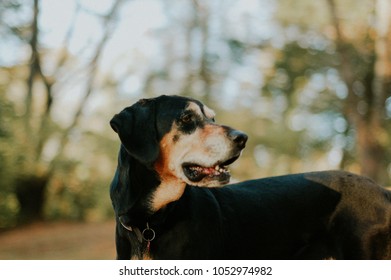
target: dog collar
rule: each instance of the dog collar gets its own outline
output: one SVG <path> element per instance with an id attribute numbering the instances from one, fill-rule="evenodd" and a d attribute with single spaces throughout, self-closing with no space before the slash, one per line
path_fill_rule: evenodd
<path id="1" fill-rule="evenodd" d="M 148 221 L 146 224 L 146 228 L 141 232 L 139 228 L 135 227 L 133 228 L 130 226 L 126 225 L 120 220 L 121 225 L 126 229 L 131 232 L 133 232 L 135 233 L 137 238 L 140 243 L 143 243 L 143 241 L 147 242 L 146 250 L 146 254 L 147 252 L 149 255 L 150 249 L 150 243 L 155 239 L 156 235 L 155 231 L 151 228 L 150 229 Z"/>
<path id="2" fill-rule="evenodd" d="M 148 221 L 146 224 L 146 228 L 141 232 L 140 231 L 137 227 L 132 228 L 131 226 L 126 225 L 121 221 L 120 220 L 121 225 L 126 229 L 131 232 L 135 232 L 140 238 L 137 239 L 142 240 L 149 242 L 153 241 L 155 239 L 156 235 L 155 231 L 151 228 L 150 229 Z"/>

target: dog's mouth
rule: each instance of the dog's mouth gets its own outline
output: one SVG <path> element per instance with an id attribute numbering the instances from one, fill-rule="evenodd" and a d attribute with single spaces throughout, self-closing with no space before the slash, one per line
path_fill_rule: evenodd
<path id="1" fill-rule="evenodd" d="M 229 182 L 230 178 L 230 172 L 227 167 L 227 166 L 231 164 L 239 158 L 239 155 L 222 162 L 218 162 L 211 166 L 203 166 L 198 164 L 192 163 L 184 163 L 182 166 L 185 176 L 192 182 L 199 182 L 204 179 L 213 180 L 217 180 L 221 184 Z"/>

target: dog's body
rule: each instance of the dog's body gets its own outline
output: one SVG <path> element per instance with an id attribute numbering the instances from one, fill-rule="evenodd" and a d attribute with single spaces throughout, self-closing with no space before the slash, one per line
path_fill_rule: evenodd
<path id="1" fill-rule="evenodd" d="M 339 171 L 316 172 L 268 178 L 227 185 L 230 175 L 226 167 L 238 158 L 248 138 L 244 133 L 214 123 L 214 112 L 196 100 L 175 96 L 162 96 L 154 99 L 143 100 L 125 109 L 111 120 L 111 125 L 118 134 L 122 143 L 120 150 L 117 170 L 111 186 L 111 196 L 117 219 L 116 234 L 117 258 L 126 259 L 277 259 L 391 259 L 391 194 L 367 178 Z"/>

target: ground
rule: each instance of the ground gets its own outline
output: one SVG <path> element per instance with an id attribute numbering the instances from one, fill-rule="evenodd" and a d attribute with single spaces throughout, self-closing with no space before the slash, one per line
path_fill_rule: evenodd
<path id="1" fill-rule="evenodd" d="M 115 250 L 114 235 L 115 223 L 112 221 L 101 223 L 73 223 L 67 222 L 45 223 L 39 223 L 0 233 L 0 260 L 80 260 L 85 259 L 90 260 L 109 259 L 115 259 Z"/>

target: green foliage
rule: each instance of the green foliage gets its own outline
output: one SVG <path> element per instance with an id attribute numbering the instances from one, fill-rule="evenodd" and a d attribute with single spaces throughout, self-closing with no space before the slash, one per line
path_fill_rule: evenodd
<path id="1" fill-rule="evenodd" d="M 14 113 L 12 105 L 5 99 L 3 93 L 4 89 L 0 87 L 0 229 L 7 227 L 12 226 L 16 223 L 16 219 L 19 208 L 14 192 L 13 183 L 15 171 L 15 167 L 13 165 L 14 161 L 12 137 L 12 116 Z"/>
<path id="2" fill-rule="evenodd" d="M 82 152 L 77 159 L 77 161 L 73 161 L 66 158 L 60 159 L 59 167 L 49 186 L 47 196 L 47 203 L 45 209 L 45 215 L 49 220 L 63 219 L 67 219 L 87 221 L 100 221 L 113 216 L 111 202 L 109 198 L 109 186 L 115 170 L 115 165 L 117 161 L 116 157 L 118 150 L 118 142 L 94 133 L 85 133 L 79 142 L 79 147 L 82 147 Z"/>
<path id="3" fill-rule="evenodd" d="M 6 96 L 7 85 L 0 87 L 0 229 L 17 226 L 20 221 L 21 208 L 17 198 L 17 185 L 21 182 L 20 178 L 27 178 L 31 176 L 32 180 L 41 174 L 45 175 L 45 169 L 55 161 L 57 167 L 47 186 L 45 194 L 46 202 L 44 206 L 44 219 L 51 220 L 61 219 L 91 221 L 100 221 L 112 217 L 112 208 L 108 193 L 109 186 L 115 166 L 118 147 L 118 141 L 113 137 L 91 132 L 88 128 L 74 139 L 68 143 L 68 153 L 57 159 L 53 159 L 58 148 L 59 138 L 62 128 L 54 123 L 47 125 L 47 132 L 50 136 L 49 141 L 45 149 L 51 152 L 45 152 L 41 162 L 34 162 L 32 150 L 33 148 L 32 141 L 24 143 L 22 134 L 23 122 L 14 107 L 21 105 L 11 102 Z M 25 181 L 26 188 L 31 187 L 33 182 Z M 2 73 L 9 71 L 23 71 L 14 69 L 10 70 L 3 68 Z M 107 130 L 111 129 L 107 122 Z M 92 118 L 100 118 L 98 115 Z M 104 121 L 110 117 L 104 117 Z"/>

